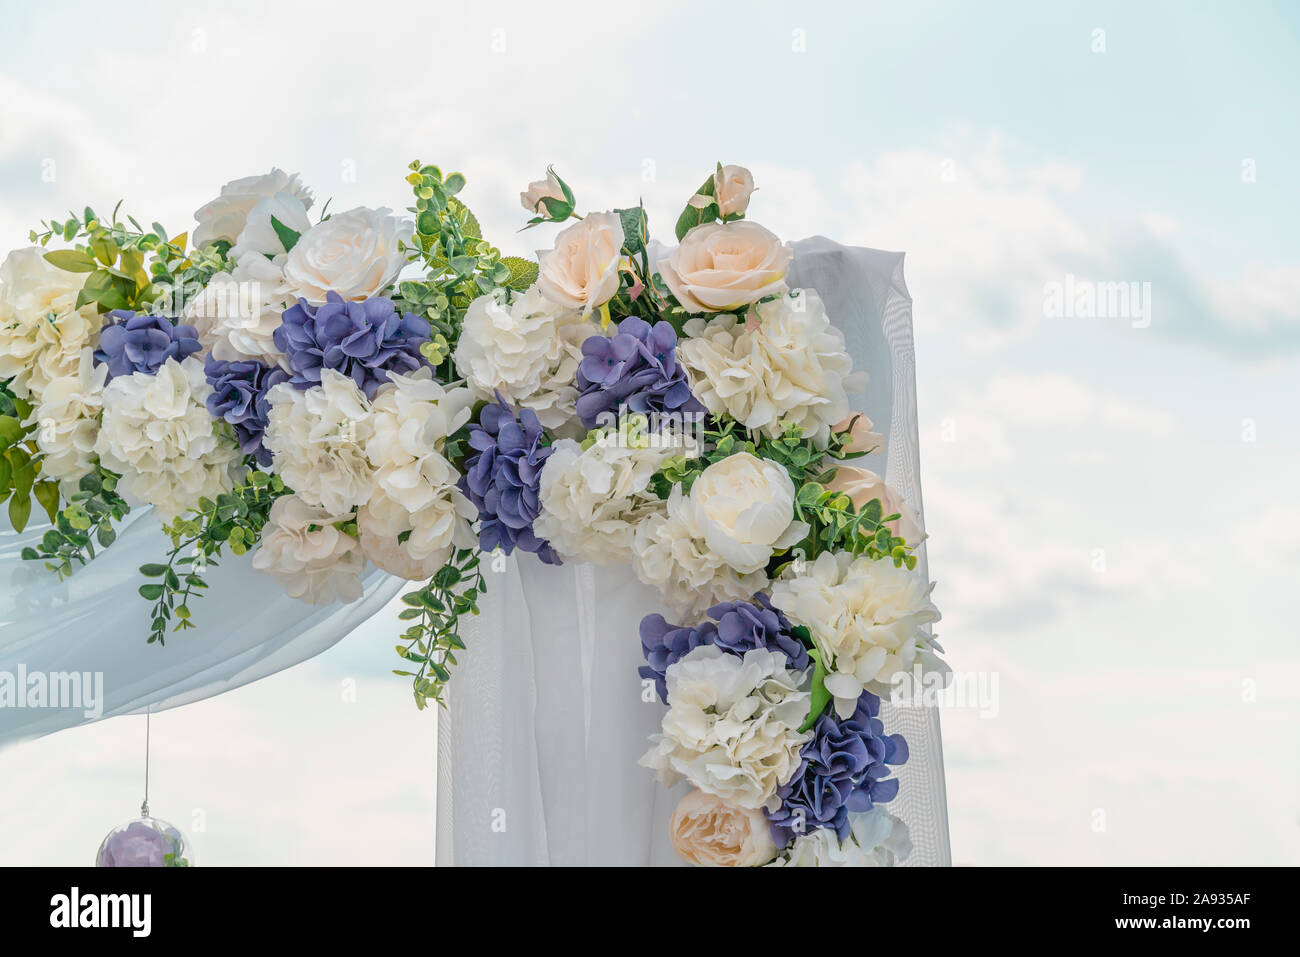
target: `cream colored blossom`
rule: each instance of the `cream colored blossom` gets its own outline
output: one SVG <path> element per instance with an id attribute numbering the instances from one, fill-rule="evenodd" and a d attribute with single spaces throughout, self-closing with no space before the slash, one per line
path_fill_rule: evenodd
<path id="1" fill-rule="evenodd" d="M 380 295 L 392 285 L 407 261 L 401 243 L 411 240 L 414 228 L 410 220 L 394 214 L 387 208 L 373 209 L 360 207 L 332 216 L 303 233 L 285 259 L 284 278 L 290 294 L 316 304 L 324 303 L 328 292 L 333 291 L 346 300 L 361 300 Z"/>
<path id="2" fill-rule="evenodd" d="M 727 414 L 748 428 L 776 438 L 788 423 L 796 425 L 823 448 L 828 443 L 832 426 L 847 416 L 850 408 L 847 394 L 866 388 L 866 374 L 854 373 L 842 333 L 831 324 L 820 298 L 814 290 L 800 290 L 758 305 L 749 322 L 728 314 L 708 320 L 696 317 L 687 322 L 676 355 L 689 374 L 693 392 L 714 415 Z"/>
<path id="3" fill-rule="evenodd" d="M 274 469 L 309 505 L 322 507 L 334 515 L 350 513 L 369 499 L 373 489 L 373 472 L 364 450 L 373 430 L 370 403 L 350 378 L 332 369 L 323 369 L 321 384 L 302 391 L 289 383 L 279 383 L 268 392 L 269 421 L 262 443 L 272 452 Z"/>
<path id="4" fill-rule="evenodd" d="M 696 789 L 684 796 L 677 806 L 670 821 L 670 836 L 674 849 L 683 860 L 698 866 L 752 867 L 766 865 L 778 853 L 765 816 L 761 811 L 729 805 L 716 796 Z"/>
<path id="5" fill-rule="evenodd" d="M 312 205 L 312 192 L 301 184 L 296 174 L 291 176 L 277 168 L 267 174 L 245 177 L 226 184 L 222 187 L 219 196 L 196 211 L 195 218 L 198 224 L 193 232 L 193 244 L 197 249 L 220 239 L 234 244 L 245 227 L 249 213 L 260 200 L 284 192 L 299 200 L 305 209 Z"/>
<path id="6" fill-rule="evenodd" d="M 736 165 L 726 165 L 714 173 L 714 196 L 719 208 L 720 215 L 724 217 L 746 212 L 754 187 L 753 175 L 747 168 Z"/>
<path id="7" fill-rule="evenodd" d="M 75 492 L 78 480 L 93 470 L 95 459 L 95 445 L 99 430 L 99 414 L 103 404 L 103 392 L 108 370 L 106 365 L 93 364 L 92 349 L 83 350 L 77 374 L 55 378 L 44 387 L 27 423 L 35 426 L 33 437 L 40 453 L 40 469 L 43 477 L 63 483 L 65 495 Z"/>
<path id="8" fill-rule="evenodd" d="M 762 648 L 749 651 L 741 658 L 708 644 L 694 649 L 666 669 L 669 708 L 662 721 L 662 733 L 651 736 L 652 746 L 639 763 L 655 771 L 660 782 L 671 787 L 684 777 L 697 789 L 714 795 L 735 807 L 756 810 L 772 804 L 777 788 L 789 781 L 800 767 L 800 749 L 812 734 L 796 730 L 808 713 L 810 693 L 799 689 L 804 675 L 788 669 L 785 655 Z"/>
<path id="9" fill-rule="evenodd" d="M 335 514 L 326 509 L 306 503 L 297 494 L 279 497 L 272 505 L 268 523 L 252 560 L 253 567 L 275 579 L 289 596 L 309 604 L 324 605 L 339 601 L 346 603 L 359 599 L 363 592 L 362 574 L 365 562 L 358 540 L 337 527 L 351 521 L 353 513 Z"/>
<path id="10" fill-rule="evenodd" d="M 688 313 L 722 312 L 736 310 L 764 298 L 783 294 L 788 289 L 784 280 L 793 252 L 772 233 L 757 223 L 743 220 L 729 223 L 713 222 L 694 227 L 686 233 L 678 247 L 659 263 L 660 272 L 669 289 Z"/>
<path id="11" fill-rule="evenodd" d="M 771 585 L 771 600 L 792 622 L 807 627 L 827 669 L 826 688 L 834 695 L 836 712 L 844 719 L 853 713 L 862 690 L 889 696 L 891 677 L 899 672 L 911 672 L 915 664 L 927 672 L 947 672 L 947 666 L 935 655 L 935 642 L 925 629 L 941 617 L 930 597 L 931 587 L 917 570 L 894 566 L 891 560 L 841 553 L 824 553 L 804 568 L 793 564 Z"/>
<path id="12" fill-rule="evenodd" d="M 11 251 L 0 266 L 0 380 L 10 379 L 9 388 L 20 397 L 36 397 L 52 379 L 77 375 L 83 349 L 97 345 L 102 321 L 93 303 L 76 309 L 76 301 L 87 274 L 68 272 L 52 265 L 44 257 L 46 250 L 38 246 Z"/>
<path id="13" fill-rule="evenodd" d="M 614 212 L 589 213 L 583 220 L 568 227 L 557 234 L 553 249 L 538 252 L 539 270 L 538 286 L 542 294 L 558 305 L 579 310 L 585 318 L 613 297 L 619 289 L 623 246 L 625 239 L 621 218 Z"/>
<path id="14" fill-rule="evenodd" d="M 868 812 L 849 815 L 850 835 L 842 843 L 833 828 L 816 828 L 797 836 L 792 845 L 768 866 L 777 867 L 884 867 L 893 866 L 910 856 L 912 848 L 907 825 L 880 806 L 875 806 Z"/>
<path id="15" fill-rule="evenodd" d="M 123 476 L 118 488 L 129 502 L 152 504 L 162 520 L 167 522 L 195 507 L 201 497 L 214 498 L 233 487 L 241 469 L 242 455 L 232 439 L 222 436 L 204 406 L 210 388 L 204 377 L 203 362 L 193 355 L 179 363 L 169 358 L 154 374 L 138 373 L 114 377 L 104 389 L 102 421 L 95 447 L 102 464 Z"/>

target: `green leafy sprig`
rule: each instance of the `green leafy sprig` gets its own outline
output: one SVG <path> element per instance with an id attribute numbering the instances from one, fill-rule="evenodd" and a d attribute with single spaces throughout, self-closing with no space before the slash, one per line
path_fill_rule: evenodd
<path id="1" fill-rule="evenodd" d="M 396 645 L 397 655 L 418 668 L 418 672 L 394 669 L 394 675 L 411 678 L 416 705 L 422 711 L 431 699 L 445 706 L 443 692 L 451 676 L 449 668 L 457 663 L 456 652 L 466 647 L 460 634 L 460 620 L 463 615 L 479 613 L 478 599 L 486 592 L 486 582 L 480 565 L 482 554 L 477 548 L 457 549 L 449 562 L 420 589 L 403 595 L 402 600 L 407 607 L 398 614 L 400 619 L 413 622 L 402 635 L 406 645 Z"/>
<path id="2" fill-rule="evenodd" d="M 54 523 L 59 505 L 59 492 L 57 482 L 37 481 L 39 473 L 38 451 L 33 434 L 37 424 L 31 421 L 32 407 L 28 401 L 16 395 L 9 387 L 9 380 L 0 384 L 0 502 L 8 501 L 8 516 L 15 531 L 21 532 L 29 521 L 33 497 Z"/>
<path id="3" fill-rule="evenodd" d="M 80 479 L 77 492 L 71 495 L 66 506 L 52 517 L 52 528 L 46 531 L 38 547 L 23 548 L 22 559 L 45 561 L 47 568 L 63 579 L 95 558 L 95 547 L 108 548 L 116 539 L 115 522 L 120 522 L 130 510 L 126 502 L 115 490 L 120 476 L 97 464 L 94 471 Z"/>
<path id="4" fill-rule="evenodd" d="M 140 565 L 140 573 L 153 581 L 139 587 L 140 596 L 153 603 L 151 631 L 147 642 L 164 644 L 169 625 L 173 632 L 195 627 L 189 602 L 200 595 L 208 586 L 204 576 L 207 568 L 217 566 L 226 546 L 235 555 L 243 555 L 260 541 L 273 501 L 291 492 L 278 475 L 255 470 L 249 472 L 245 482 L 214 500 L 205 497 L 200 500 L 196 509 L 165 527 L 173 546 L 162 563 Z"/>

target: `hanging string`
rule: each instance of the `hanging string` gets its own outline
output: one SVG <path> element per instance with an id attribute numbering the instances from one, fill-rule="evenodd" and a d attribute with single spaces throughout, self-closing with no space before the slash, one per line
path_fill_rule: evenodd
<path id="1" fill-rule="evenodd" d="M 146 745 L 145 768 L 144 799 L 141 806 L 141 817 L 146 818 L 150 817 L 148 801 L 149 787 L 150 732 L 150 725 L 151 713 L 148 709 L 146 712 Z"/>

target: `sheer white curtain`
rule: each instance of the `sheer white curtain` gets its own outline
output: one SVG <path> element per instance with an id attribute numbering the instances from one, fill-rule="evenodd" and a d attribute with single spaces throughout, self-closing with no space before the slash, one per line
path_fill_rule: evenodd
<path id="1" fill-rule="evenodd" d="M 472 621 L 439 725 L 438 760 L 437 863 L 441 865 L 654 865 L 679 863 L 667 840 L 667 822 L 684 786 L 670 793 L 636 764 L 664 711 L 657 698 L 645 701 L 636 668 L 642 663 L 638 634 L 640 617 L 662 608 L 654 590 L 640 584 L 628 568 L 585 565 L 546 566 L 525 555 L 488 579 L 489 595 L 482 616 Z M 871 374 L 867 392 L 852 398 L 887 438 L 885 450 L 862 463 L 884 474 L 922 516 L 910 301 L 902 276 L 902 254 L 846 247 L 818 237 L 796 243 L 790 285 L 818 289 L 834 322 L 843 330 L 856 367 Z M 900 770 L 901 794 L 889 807 L 910 826 L 914 845 L 910 865 L 948 865 L 950 860 L 939 720 L 935 709 L 884 707 L 887 730 L 905 735 L 912 757 Z"/>

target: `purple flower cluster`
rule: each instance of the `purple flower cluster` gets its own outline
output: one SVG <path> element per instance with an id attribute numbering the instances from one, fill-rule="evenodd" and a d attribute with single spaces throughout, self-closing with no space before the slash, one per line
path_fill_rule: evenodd
<path id="1" fill-rule="evenodd" d="M 800 768 L 788 783 L 779 789 L 780 809 L 767 812 L 773 838 L 779 847 L 787 846 L 798 833 L 817 828 L 833 828 L 842 842 L 847 839 L 850 829 L 848 814 L 868 811 L 876 804 L 892 801 L 898 791 L 898 779 L 888 777 L 891 765 L 901 765 L 908 760 L 908 746 L 900 734 L 885 735 L 882 722 L 878 718 L 880 700 L 865 690 L 858 700 L 856 711 L 847 719 L 841 721 L 831 708 L 814 724 L 814 737 L 802 748 Z"/>
<path id="2" fill-rule="evenodd" d="M 262 467 L 271 465 L 271 452 L 263 446 L 262 441 L 269 417 L 267 394 L 273 386 L 289 380 L 289 374 L 278 366 L 272 367 L 257 361 L 220 361 L 209 356 L 205 363 L 205 377 L 213 389 L 206 398 L 207 411 L 215 418 L 223 419 L 234 426 L 241 451 L 254 456 Z"/>
<path id="3" fill-rule="evenodd" d="M 639 668 L 639 675 L 646 679 L 654 678 L 660 699 L 667 702 L 666 669 L 695 648 L 707 644 L 713 644 L 725 651 L 742 656 L 748 651 L 761 648 L 785 654 L 790 669 L 801 671 L 810 664 L 807 649 L 792 633 L 792 625 L 763 593 L 757 593 L 752 602 L 736 601 L 720 603 L 707 610 L 710 620 L 693 627 L 671 625 L 659 613 L 648 615 L 640 622 L 640 633 L 644 656 L 648 664 Z"/>
<path id="4" fill-rule="evenodd" d="M 314 306 L 302 298 L 283 313 L 282 323 L 273 333 L 273 342 L 285 355 L 293 373 L 290 380 L 297 388 L 306 389 L 321 383 L 321 369 L 330 368 L 350 377 L 368 398 L 373 398 L 379 386 L 389 381 L 388 372 L 409 373 L 427 364 L 419 347 L 429 339 L 430 329 L 427 321 L 414 314 L 400 315 L 391 299 L 377 297 L 359 301 L 347 301 L 331 290 L 324 305 Z"/>
<path id="5" fill-rule="evenodd" d="M 684 369 L 678 365 L 675 354 L 677 336 L 671 324 L 661 320 L 652 326 L 638 317 L 628 317 L 619 324 L 617 335 L 608 338 L 602 335 L 589 336 L 582 344 L 583 357 L 575 381 L 580 394 L 575 409 L 587 429 L 596 428 L 602 413 L 617 413 L 621 406 L 634 413 L 700 413 L 705 408 L 690 392 Z"/>
<path id="6" fill-rule="evenodd" d="M 459 486 L 478 510 L 480 521 L 480 547 L 487 552 L 499 548 L 508 555 L 516 548 L 537 554 L 547 564 L 562 564 L 549 542 L 537 538 L 532 526 L 540 511 L 539 488 L 543 464 L 554 450 L 542 444 L 543 430 L 534 410 L 525 408 L 518 414 L 497 394 L 497 403 L 484 406 L 477 423 L 470 425 L 469 444 L 473 451 L 467 457 Z"/>
<path id="7" fill-rule="evenodd" d="M 189 355 L 199 351 L 201 347 L 195 327 L 188 325 L 175 325 L 167 317 L 144 314 L 137 314 L 128 310 L 113 310 L 107 314 L 114 321 L 101 328 L 100 344 L 93 354 L 94 363 L 108 365 L 106 380 L 139 372 L 154 374 L 170 358 L 179 362 Z"/>

